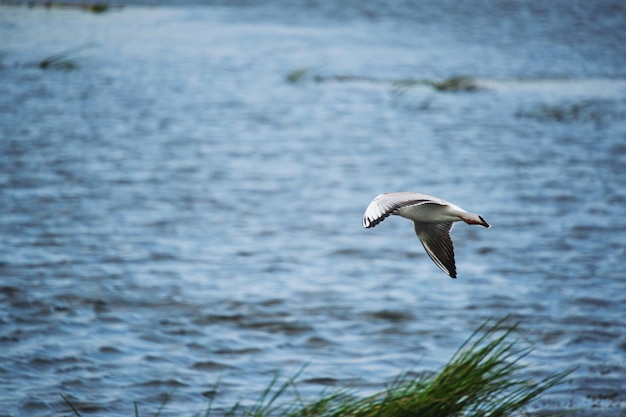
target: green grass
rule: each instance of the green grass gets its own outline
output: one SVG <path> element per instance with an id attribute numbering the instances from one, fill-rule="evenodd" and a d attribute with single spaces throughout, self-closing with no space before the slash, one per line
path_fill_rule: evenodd
<path id="1" fill-rule="evenodd" d="M 407 417 L 411 416 L 428 417 L 484 416 L 495 417 L 518 415 L 534 400 L 548 389 L 562 382 L 574 369 L 559 371 L 538 380 L 531 380 L 525 371 L 528 366 L 520 362 L 532 351 L 530 347 L 518 348 L 519 341 L 511 338 L 517 330 L 517 324 L 504 330 L 505 319 L 492 324 L 486 323 L 479 327 L 458 350 L 439 372 L 412 377 L 407 374 L 400 375 L 387 389 L 370 396 L 359 396 L 356 392 L 346 389 L 323 394 L 312 400 L 305 400 L 298 393 L 296 381 L 302 371 L 281 383 L 277 374 L 253 406 L 246 407 L 236 404 L 224 415 L 232 417 L 374 417 Z M 211 402 L 205 411 L 196 415 L 206 417 L 212 415 Z M 78 410 L 63 396 L 76 415 L 80 416 Z M 161 413 L 165 404 L 161 404 L 157 415 Z M 291 390 L 295 395 L 285 395 Z M 135 416 L 140 415 L 135 407 Z M 214 392 L 219 388 L 217 383 Z"/>

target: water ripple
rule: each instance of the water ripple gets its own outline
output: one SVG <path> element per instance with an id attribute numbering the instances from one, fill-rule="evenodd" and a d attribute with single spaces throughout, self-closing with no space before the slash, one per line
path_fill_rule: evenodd
<path id="1" fill-rule="evenodd" d="M 441 365 L 485 318 L 508 316 L 521 324 L 516 335 L 538 347 L 527 359 L 534 366 L 531 377 L 577 365 L 569 382 L 550 393 L 537 407 L 543 411 L 580 408 L 610 416 L 624 409 L 626 288 L 623 277 L 624 242 L 626 73 L 622 6 L 614 2 L 558 1 L 512 9 L 498 0 L 472 5 L 446 1 L 425 5 L 371 1 L 306 4 L 276 0 L 260 6 L 130 7 L 95 16 L 72 8 L 52 9 L 0 6 L 0 77 L 0 347 L 0 407 L 11 415 L 65 415 L 71 411 L 58 393 L 62 391 L 83 415 L 129 415 L 136 401 L 141 415 L 155 413 L 165 400 L 163 415 L 195 415 L 214 397 L 217 412 L 256 400 L 278 370 L 291 376 L 307 365 L 298 388 L 305 397 L 331 387 L 351 387 L 366 392 L 378 391 L 405 369 L 428 373 Z M 374 230 L 361 229 L 362 209 L 379 191 L 414 190 L 442 196 L 483 214 L 494 226 L 486 232 L 460 224 L 453 231 L 460 279 L 447 279 L 427 258 L 408 221 L 393 217 Z M 86 41 L 94 45 L 68 56 L 73 65 L 40 69 L 38 61 Z"/>

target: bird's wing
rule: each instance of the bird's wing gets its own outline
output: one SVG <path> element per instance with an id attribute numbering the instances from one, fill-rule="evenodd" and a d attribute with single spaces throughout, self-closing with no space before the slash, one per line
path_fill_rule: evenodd
<path id="1" fill-rule="evenodd" d="M 390 215 L 395 213 L 400 208 L 425 204 L 431 204 L 446 205 L 445 201 L 424 194 L 407 192 L 400 192 L 396 193 L 387 193 L 381 194 L 374 198 L 365 211 L 363 219 L 363 227 L 370 228 L 375 226 L 381 222 Z"/>
<path id="2" fill-rule="evenodd" d="M 434 223 L 430 223 L 414 222 L 415 227 L 415 231 L 423 246 L 429 256 L 439 268 L 451 277 L 456 279 L 456 269 L 454 255 L 454 249 L 450 234 L 453 224 L 452 222 Z"/>

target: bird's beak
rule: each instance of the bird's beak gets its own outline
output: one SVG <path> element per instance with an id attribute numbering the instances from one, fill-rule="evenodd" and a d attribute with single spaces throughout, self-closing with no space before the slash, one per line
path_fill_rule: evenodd
<path id="1" fill-rule="evenodd" d="M 479 216 L 479 218 L 481 221 L 481 225 L 487 228 L 490 228 L 491 227 L 489 223 L 486 222 L 482 216 Z"/>

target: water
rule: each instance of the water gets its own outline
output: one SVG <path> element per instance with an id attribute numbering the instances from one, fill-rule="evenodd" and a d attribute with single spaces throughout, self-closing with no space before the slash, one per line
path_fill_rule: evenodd
<path id="1" fill-rule="evenodd" d="M 581 415 L 622 416 L 626 407 L 626 277 L 623 269 L 626 191 L 626 16 L 622 2 L 550 2 L 542 6 L 517 2 L 409 2 L 385 4 L 372 1 L 336 4 L 287 2 L 222 4 L 133 5 L 98 15 L 71 8 L 0 7 L 0 407 L 4 416 L 44 416 L 72 414 L 58 393 L 65 393 L 85 415 L 134 415 L 134 400 L 142 415 L 154 415 L 166 395 L 172 396 L 161 415 L 191 415 L 204 409 L 219 379 L 215 414 L 238 402 L 252 404 L 278 370 L 290 377 L 308 363 L 297 387 L 304 396 L 348 385 L 363 393 L 376 392 L 405 369 L 436 370 L 484 319 L 507 316 L 520 323 L 519 336 L 536 347 L 528 362 L 537 375 L 579 366 L 567 383 L 553 390 L 534 406 L 543 411 L 581 407 Z M 459 279 L 448 279 L 427 257 L 406 220 L 392 217 L 371 231 L 361 228 L 361 216 L 370 199 L 382 191 L 419 191 L 443 197 L 485 217 L 492 229 L 457 225 L 453 231 Z M 475 91 L 438 91 L 429 84 L 460 76 L 471 77 Z M 37 65 L 44 58 L 76 46 L 84 47 L 43 69 Z"/>

